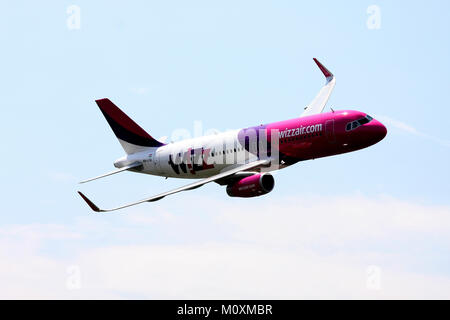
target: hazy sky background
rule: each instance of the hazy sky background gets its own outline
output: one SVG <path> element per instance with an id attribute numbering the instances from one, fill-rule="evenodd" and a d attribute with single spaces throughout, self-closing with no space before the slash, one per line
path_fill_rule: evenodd
<path id="1" fill-rule="evenodd" d="M 3 164 L 0 170 L 2 205 L 0 224 L 0 297 L 54 298 L 450 298 L 450 216 L 449 177 L 450 136 L 447 121 L 450 115 L 447 96 L 450 86 L 449 1 L 347 1 L 343 4 L 335 1 L 168 1 L 50 1 L 43 3 L 16 1 L 0 3 L 1 67 L 0 86 L 2 121 Z M 93 100 L 108 97 L 157 139 L 184 129 L 194 134 L 195 122 L 203 129 L 227 130 L 297 117 L 325 82 L 322 74 L 311 58 L 317 57 L 338 79 L 327 108 L 361 110 L 382 121 L 388 128 L 388 137 L 374 147 L 348 154 L 301 163 L 275 174 L 276 186 L 271 194 L 255 199 L 229 199 L 224 188 L 215 184 L 108 215 L 93 214 L 75 191 L 82 190 L 100 206 L 110 207 L 152 195 L 187 182 L 126 173 L 78 186 L 77 181 L 112 170 L 112 162 L 124 153 Z M 80 29 L 69 29 L 67 20 L 73 15 L 66 10 L 73 4 L 80 9 Z M 370 29 L 373 11 L 367 9 L 373 4 L 380 10 L 379 29 Z"/>

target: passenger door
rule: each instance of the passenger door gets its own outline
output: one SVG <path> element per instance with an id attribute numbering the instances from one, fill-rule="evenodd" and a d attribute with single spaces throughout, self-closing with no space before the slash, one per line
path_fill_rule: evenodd
<path id="1" fill-rule="evenodd" d="M 334 119 L 330 120 L 327 120 L 325 123 L 325 132 L 327 139 L 329 143 L 334 143 L 336 140 L 334 128 Z"/>

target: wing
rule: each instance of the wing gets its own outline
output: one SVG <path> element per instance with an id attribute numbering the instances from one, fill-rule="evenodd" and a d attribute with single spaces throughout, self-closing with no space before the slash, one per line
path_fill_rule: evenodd
<path id="1" fill-rule="evenodd" d="M 100 209 L 82 193 L 78 191 L 80 195 L 86 202 L 90 206 L 93 211 L 98 212 L 108 212 L 117 210 L 132 206 L 146 202 L 151 202 L 159 200 L 169 195 L 183 191 L 190 190 L 203 186 L 204 184 L 228 177 L 242 171 L 253 169 L 257 167 L 265 166 L 270 165 L 270 160 L 258 160 L 256 161 L 242 165 L 210 177 L 166 192 L 160 194 L 118 207 L 110 209 Z"/>
<path id="2" fill-rule="evenodd" d="M 137 168 L 142 166 L 142 163 L 138 162 L 136 162 L 134 163 L 129 165 L 121 168 L 96 177 L 85 180 L 80 182 L 80 184 L 92 181 L 98 179 L 124 171 L 134 168 L 138 169 Z"/>
<path id="3" fill-rule="evenodd" d="M 305 110 L 300 117 L 303 117 L 315 114 L 321 113 L 325 107 L 328 100 L 334 88 L 336 80 L 333 74 L 326 68 L 315 58 L 313 59 L 323 73 L 326 78 L 326 83 L 321 89 L 317 95 L 314 99 L 305 109 Z"/>

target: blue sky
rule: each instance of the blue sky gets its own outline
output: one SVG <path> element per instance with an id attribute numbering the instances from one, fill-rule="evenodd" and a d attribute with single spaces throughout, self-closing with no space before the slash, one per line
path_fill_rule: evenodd
<path id="1" fill-rule="evenodd" d="M 53 284 L 49 293 L 19 275 L 11 287 L 24 287 L 24 297 L 114 297 L 207 297 L 212 296 L 253 297 L 245 288 L 227 291 L 218 285 L 213 290 L 206 284 L 197 291 L 179 291 L 175 283 L 168 292 L 121 286 L 110 279 L 128 281 L 127 264 L 102 283 L 76 291 L 64 290 L 66 265 L 83 265 L 84 257 L 103 249 L 108 252 L 150 252 L 154 246 L 168 251 L 185 249 L 202 256 L 202 248 L 212 245 L 213 251 L 246 252 L 248 244 L 266 260 L 264 236 L 278 220 L 284 221 L 270 247 L 293 255 L 300 246 L 314 256 L 305 275 L 320 262 L 324 269 L 351 256 L 355 264 L 342 269 L 361 270 L 374 263 L 394 279 L 414 274 L 381 297 L 401 296 L 409 291 L 407 285 L 424 276 L 431 287 L 438 276 L 449 282 L 450 226 L 449 174 L 450 138 L 445 121 L 450 115 L 446 101 L 450 72 L 448 32 L 450 25 L 448 1 L 411 2 L 407 1 L 347 1 L 345 5 L 331 1 L 317 1 L 304 4 L 294 1 L 214 1 L 174 2 L 136 1 L 128 3 L 105 1 L 58 1 L 39 3 L 17 1 L 0 4 L 0 32 L 2 41 L 0 89 L 2 104 L 3 167 L 0 171 L 2 202 L 0 245 L 5 254 L 18 247 L 25 253 L 9 261 L 12 269 L 20 263 L 31 266 L 45 258 L 48 263 L 34 278 Z M 378 118 L 388 127 L 388 136 L 376 146 L 353 153 L 301 163 L 277 173 L 275 191 L 261 199 L 229 199 L 222 187 L 212 185 L 110 216 L 93 215 L 75 192 L 81 188 L 101 206 L 113 206 L 181 185 L 186 182 L 127 173 L 79 186 L 77 181 L 111 170 L 113 161 L 122 155 L 122 150 L 93 100 L 108 97 L 155 137 L 171 136 L 176 129 L 194 130 L 194 123 L 199 120 L 203 129 L 231 129 L 297 117 L 325 82 L 311 58 L 316 57 L 337 77 L 337 84 L 328 105 L 336 109 L 358 109 Z M 320 276 L 314 286 L 324 289 L 308 296 L 308 286 L 298 297 L 325 297 L 338 284 Z M 316 235 L 335 230 L 320 223 L 308 211 L 336 223 L 337 235 L 322 243 Z M 368 6 L 375 5 L 381 10 L 380 29 L 367 28 Z M 80 7 L 80 29 L 70 30 L 67 25 L 69 5 Z M 297 236 L 309 222 L 314 229 L 309 238 L 285 238 L 294 223 L 299 223 Z M 345 200 L 349 208 L 358 206 L 357 220 L 340 213 L 337 221 L 331 214 Z M 337 290 L 331 297 L 366 297 L 367 291 Z M 296 298 L 288 284 L 268 290 Z M 100 264 L 81 267 L 85 275 L 101 269 Z M 160 258 L 158 266 L 171 270 L 170 261 Z M 435 288 L 435 297 L 449 296 L 450 292 Z M 0 269 L 0 277 L 11 278 L 9 268 Z M 260 231 L 258 211 L 262 211 L 264 232 Z M 383 217 L 371 233 L 370 221 L 379 221 Z M 252 234 L 255 238 L 241 238 L 239 233 Z M 186 277 L 201 276 L 187 271 Z M 345 279 L 357 282 L 349 273 Z M 209 262 L 217 268 L 217 259 Z M 254 224 L 245 223 L 254 217 Z M 353 234 L 354 229 L 366 231 Z"/>

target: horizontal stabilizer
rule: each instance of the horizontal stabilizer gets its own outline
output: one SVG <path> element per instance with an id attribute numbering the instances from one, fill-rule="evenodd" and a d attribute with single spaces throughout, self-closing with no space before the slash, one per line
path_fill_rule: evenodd
<path id="1" fill-rule="evenodd" d="M 92 181 L 98 179 L 108 176 L 125 171 L 133 168 L 137 168 L 143 165 L 139 162 L 136 162 L 132 164 L 124 167 L 117 170 L 112 171 L 105 174 L 100 175 L 96 177 L 85 180 L 80 182 L 80 184 Z"/>

